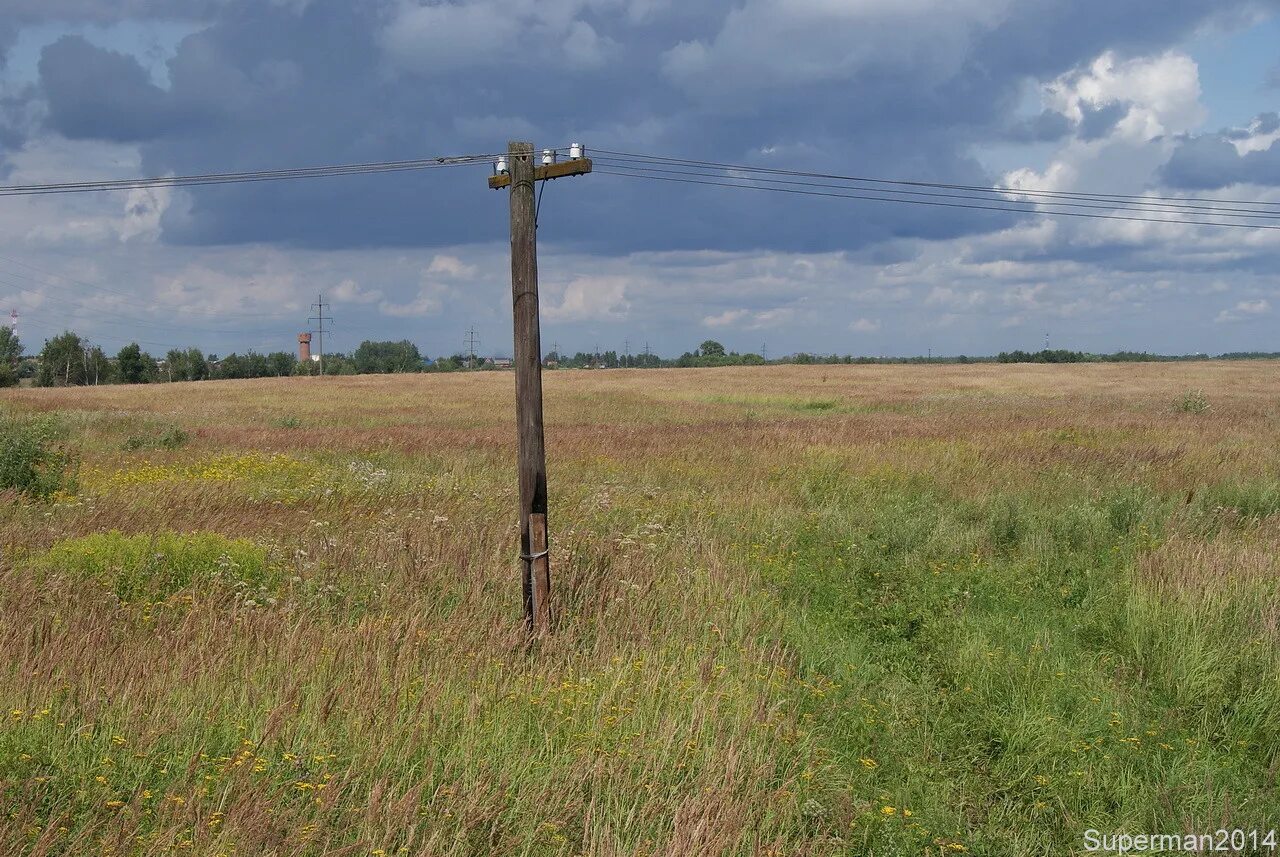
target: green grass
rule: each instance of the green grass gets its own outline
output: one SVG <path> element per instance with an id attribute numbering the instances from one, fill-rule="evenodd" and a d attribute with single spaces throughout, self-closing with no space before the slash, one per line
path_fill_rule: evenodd
<path id="1" fill-rule="evenodd" d="M 114 531 L 63 540 L 30 560 L 30 569 L 44 575 L 60 575 L 94 585 L 113 594 L 123 603 L 140 600 L 161 601 L 187 588 L 205 589 L 215 585 L 235 591 L 248 600 L 254 595 L 273 597 L 283 577 L 280 567 L 272 562 L 264 548 L 248 539 L 230 539 L 216 533 L 177 534 L 169 533 L 127 535 Z"/>
<path id="2" fill-rule="evenodd" d="M 832 803 L 845 799 L 849 840 L 867 853 L 906 854 L 962 846 L 977 853 L 1021 854 L 1056 853 L 1079 842 L 1083 830 L 1180 831 L 1188 818 L 1232 817 L 1238 823 L 1266 828 L 1280 809 L 1271 779 L 1280 724 L 1280 662 L 1259 615 L 1276 594 L 1256 592 L 1252 602 L 1178 603 L 1144 592 L 1135 579 L 1135 560 L 1157 546 L 1170 520 L 1170 506 L 1131 489 L 1096 497 L 1066 496 L 1051 504 L 1010 493 L 978 504 L 925 491 L 876 489 L 820 471 L 801 490 L 794 516 L 779 525 L 765 559 L 787 617 L 787 639 L 809 672 L 835 688 L 811 710 L 832 753 Z"/>

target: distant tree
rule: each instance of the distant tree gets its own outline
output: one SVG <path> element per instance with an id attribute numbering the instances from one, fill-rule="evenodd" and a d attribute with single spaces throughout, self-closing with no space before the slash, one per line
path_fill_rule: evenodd
<path id="1" fill-rule="evenodd" d="M 23 347 L 19 339 L 9 326 L 0 326 L 0 361 L 6 363 L 15 370 L 22 357 Z"/>
<path id="2" fill-rule="evenodd" d="M 699 345 L 698 354 L 704 357 L 724 357 L 726 353 L 723 345 L 717 341 L 711 340 L 706 340 Z"/>
<path id="3" fill-rule="evenodd" d="M 218 365 L 217 377 L 224 379 L 236 379 L 248 377 L 244 358 L 233 352 L 222 358 Z"/>
<path id="4" fill-rule="evenodd" d="M 155 360 L 148 354 L 142 351 L 139 345 L 135 342 L 125 346 L 117 353 L 116 364 L 117 376 L 120 382 L 127 384 L 147 383 L 153 378 L 156 372 Z"/>
<path id="5" fill-rule="evenodd" d="M 250 350 L 245 356 L 246 373 L 244 377 L 253 378 L 257 378 L 266 377 L 273 373 L 265 356 L 254 351 Z"/>
<path id="6" fill-rule="evenodd" d="M 352 361 L 356 372 L 362 374 L 416 372 L 421 370 L 424 361 L 417 346 L 408 340 L 390 341 L 367 341 L 362 342 L 352 356 Z"/>
<path id="7" fill-rule="evenodd" d="M 335 353 L 331 354 L 326 354 L 324 360 L 324 370 L 326 375 L 351 375 L 358 374 L 354 361 L 347 355 L 343 353 Z"/>
<path id="8" fill-rule="evenodd" d="M 83 340 L 74 332 L 67 331 L 46 341 L 40 355 L 40 367 L 36 382 L 39 386 L 66 386 L 79 385 L 85 383 L 85 360 Z"/>
<path id="9" fill-rule="evenodd" d="M 193 381 L 204 380 L 210 376 L 209 362 L 199 348 L 191 347 L 185 351 L 185 375 L 184 380 Z"/>
<path id="10" fill-rule="evenodd" d="M 22 346 L 18 338 L 9 326 L 0 327 L 0 387 L 13 387 L 19 384 L 19 375 L 18 368 L 22 358 Z"/>
<path id="11" fill-rule="evenodd" d="M 84 362 L 85 384 L 106 384 L 115 383 L 117 379 L 117 373 L 110 360 L 100 346 L 93 346 L 85 348 L 84 355 Z"/>
<path id="12" fill-rule="evenodd" d="M 165 379 L 169 382 L 186 380 L 186 351 L 174 347 L 167 352 L 164 359 L 165 366 L 164 373 Z"/>
<path id="13" fill-rule="evenodd" d="M 293 374 L 297 358 L 293 353 L 285 351 L 278 351 L 267 355 L 267 362 L 270 368 L 271 373 L 278 377 L 288 376 Z"/>

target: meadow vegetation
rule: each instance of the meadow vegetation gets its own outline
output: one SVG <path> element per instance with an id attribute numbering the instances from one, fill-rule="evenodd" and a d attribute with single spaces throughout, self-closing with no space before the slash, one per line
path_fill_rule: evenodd
<path id="1" fill-rule="evenodd" d="M 1117 365 L 781 366 L 662 371 L 552 372 L 545 375 L 557 632 L 529 643 L 521 622 L 515 556 L 513 378 L 504 373 L 286 379 L 6 392 L 0 438 L 0 853 L 39 855 L 955 855 L 1042 855 L 1081 851 L 1083 831 L 1176 832 L 1275 826 L 1280 765 L 1280 377 L 1273 362 Z"/>

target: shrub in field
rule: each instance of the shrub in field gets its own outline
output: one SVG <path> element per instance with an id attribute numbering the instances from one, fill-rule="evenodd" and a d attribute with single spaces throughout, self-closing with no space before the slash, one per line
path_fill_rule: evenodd
<path id="1" fill-rule="evenodd" d="M 125 442 L 123 447 L 127 450 L 135 450 L 147 448 L 171 449 L 177 449 L 185 446 L 189 439 L 188 433 L 177 425 L 168 427 L 157 435 L 132 435 Z"/>
<path id="2" fill-rule="evenodd" d="M 1175 410 L 1186 413 L 1199 414 L 1207 413 L 1211 410 L 1211 406 L 1203 390 L 1187 390 L 1174 404 Z"/>
<path id="3" fill-rule="evenodd" d="M 35 565 L 41 572 L 67 575 L 95 582 L 116 594 L 121 600 L 162 599 L 189 586 L 221 584 L 247 593 L 274 592 L 281 580 L 281 572 L 272 562 L 263 547 L 247 539 L 231 539 L 215 533 L 169 533 L 128 535 L 113 531 L 60 541 L 35 559 Z"/>
<path id="4" fill-rule="evenodd" d="M 0 417 L 0 490 L 13 491 L 31 498 L 46 499 L 59 490 L 71 490 L 74 485 L 74 458 L 61 443 L 61 431 L 56 423 L 48 419 L 22 419 L 10 417 Z"/>
<path id="5" fill-rule="evenodd" d="M 274 421 L 273 425 L 278 428 L 289 429 L 295 429 L 301 427 L 301 420 L 295 416 L 285 416 Z"/>

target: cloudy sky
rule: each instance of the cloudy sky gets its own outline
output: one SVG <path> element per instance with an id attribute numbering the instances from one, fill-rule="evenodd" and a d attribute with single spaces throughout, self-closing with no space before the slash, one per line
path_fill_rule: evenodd
<path id="1" fill-rule="evenodd" d="M 870 176 L 1075 191 L 1202 196 L 1280 202 L 1280 0 L 473 0 L 0 0 L 0 185 L 318 165 L 501 151 L 510 138 L 726 162 Z M 549 184 L 542 202 L 539 237 L 545 344 L 568 350 L 643 348 L 674 355 L 712 337 L 733 349 L 867 354 L 984 353 L 1043 345 L 1100 351 L 1127 348 L 1175 352 L 1280 349 L 1280 231 L 1071 219 L 771 194 L 598 175 Z M 430 356 L 459 351 L 472 325 L 486 354 L 511 351 L 505 195 L 485 188 L 485 166 L 416 173 L 110 194 L 0 198 L 0 309 L 17 308 L 28 347 L 69 326 L 111 350 L 134 339 L 153 352 L 191 343 L 213 352 L 290 349 L 320 292 L 336 317 L 329 348 L 351 349 L 363 338 L 411 338 Z"/>

